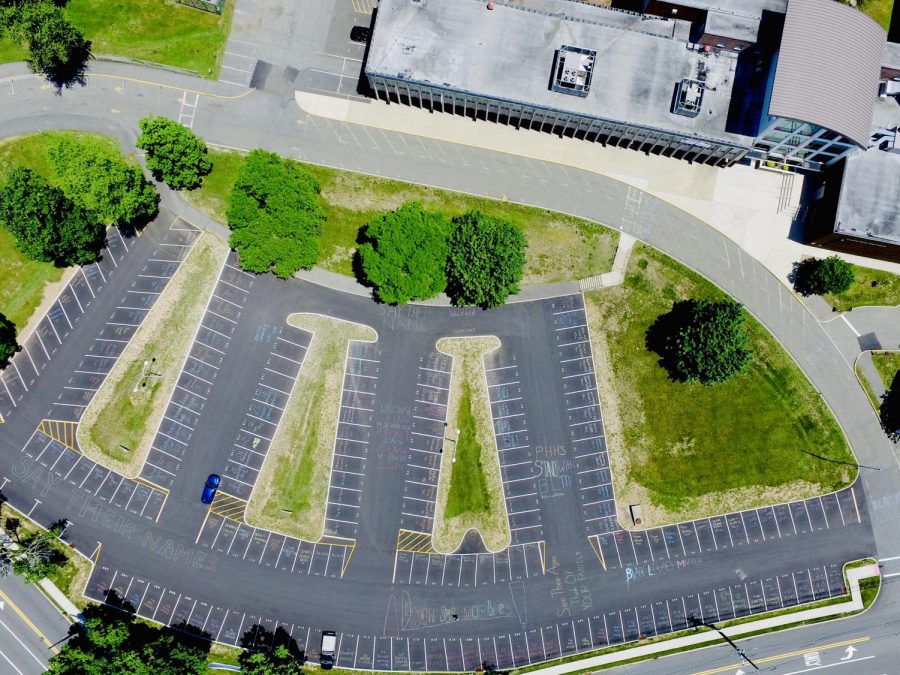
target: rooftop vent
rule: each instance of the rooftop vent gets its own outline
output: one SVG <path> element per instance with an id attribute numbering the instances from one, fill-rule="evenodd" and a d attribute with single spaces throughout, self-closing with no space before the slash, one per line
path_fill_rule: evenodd
<path id="1" fill-rule="evenodd" d="M 704 84 L 698 80 L 688 79 L 684 79 L 677 85 L 671 112 L 680 115 L 690 117 L 697 117 L 701 110 L 704 88 Z"/>
<path id="2" fill-rule="evenodd" d="M 593 69 L 597 51 L 564 45 L 555 53 L 551 91 L 582 97 L 586 97 L 590 90 Z"/>

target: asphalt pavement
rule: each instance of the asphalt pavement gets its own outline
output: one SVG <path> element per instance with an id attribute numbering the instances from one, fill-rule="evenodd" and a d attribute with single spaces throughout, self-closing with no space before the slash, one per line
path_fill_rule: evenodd
<path id="1" fill-rule="evenodd" d="M 58 651 L 60 643 L 68 637 L 70 623 L 48 599 L 35 586 L 25 584 L 19 577 L 10 576 L 0 579 L 0 672 L 22 675 L 35 675 L 45 672 L 49 658 Z"/>
<path id="2" fill-rule="evenodd" d="M 295 108 L 290 69 L 334 46 L 336 23 L 321 32 L 323 12 L 298 23 L 308 7 L 292 15 L 289 45 L 299 39 L 303 49 L 272 48 L 256 91 L 122 64 L 96 64 L 86 86 L 54 94 L 18 66 L 0 66 L 0 89 L 16 103 L 0 110 L 3 136 L 47 128 L 78 128 L 107 133 L 132 151 L 137 120 L 150 112 L 177 118 L 189 107 L 189 124 L 210 142 L 246 148 L 259 146 L 305 160 L 559 210 L 622 229 L 693 267 L 743 302 L 784 345 L 832 407 L 864 469 L 854 488 L 825 498 L 717 517 L 634 535 L 621 531 L 612 508 L 604 439 L 578 295 L 512 305 L 490 312 L 415 306 L 390 308 L 299 280 L 281 283 L 264 276 L 245 286 L 237 276 L 219 277 L 243 294 L 225 298 L 242 307 L 241 315 L 230 314 L 225 301 L 212 310 L 221 317 L 202 334 L 197 371 L 186 373 L 185 412 L 168 431 L 181 442 L 163 447 L 177 462 L 137 483 L 90 465 L 84 476 L 66 427 L 40 428 L 42 418 L 74 422 L 92 394 L 69 388 L 88 358 L 94 378 L 109 371 L 93 367 L 122 351 L 107 322 L 141 272 L 161 243 L 190 244 L 160 221 L 143 236 L 73 322 L 67 302 L 46 318 L 45 337 L 65 326 L 44 365 L 26 375 L 21 354 L 7 385 L 0 450 L 11 469 L 3 490 L 14 504 L 43 523 L 69 516 L 68 540 L 88 555 L 100 554 L 86 593 L 104 599 L 111 589 L 144 616 L 170 624 L 188 623 L 220 641 L 239 643 L 252 626 L 284 627 L 315 660 L 320 630 L 333 627 L 340 633 L 338 665 L 356 668 L 462 670 L 482 664 L 507 668 L 663 633 L 685 625 L 690 615 L 721 620 L 840 594 L 842 562 L 876 552 L 886 558 L 900 555 L 897 461 L 847 363 L 860 332 L 890 344 L 896 324 L 890 311 L 861 313 L 822 326 L 767 270 L 724 236 L 665 202 L 601 175 L 459 145 L 317 120 Z M 304 340 L 287 336 L 283 318 L 291 311 L 315 311 L 368 324 L 380 334 L 372 350 L 356 354 L 372 371 L 346 363 L 344 403 L 371 416 L 344 419 L 376 430 L 346 441 L 331 540 L 300 542 L 205 510 L 195 499 L 203 475 L 220 465 L 240 500 L 257 467 L 251 451 L 263 452 L 279 399 L 260 397 L 261 390 L 285 388 L 296 371 L 272 367 L 272 360 L 302 362 Z M 447 365 L 433 353 L 438 336 L 498 334 L 504 347 L 490 362 L 491 408 L 498 445 L 503 451 L 504 496 L 514 531 L 514 546 L 500 554 L 474 550 L 443 557 L 429 550 L 428 531 L 440 427 Z M 175 214 L 197 214 L 164 190 L 164 204 Z M 278 337 L 297 343 L 297 351 L 276 354 Z M 360 490 L 357 503 L 343 496 Z"/>

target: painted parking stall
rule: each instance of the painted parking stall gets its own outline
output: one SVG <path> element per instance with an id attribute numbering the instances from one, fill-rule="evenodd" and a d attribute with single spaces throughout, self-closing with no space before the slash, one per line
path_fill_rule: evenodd
<path id="1" fill-rule="evenodd" d="M 124 263 L 130 249 L 118 228 L 112 227 L 107 230 L 105 243 L 99 260 L 94 263 L 78 268 L 50 306 L 33 331 L 21 344 L 22 348 L 11 361 L 9 366 L 0 373 L 0 419 L 8 418 L 19 405 L 44 372 L 64 342 L 69 339 L 84 315 L 107 285 L 107 280 L 115 274 L 120 263 Z M 83 409 L 79 404 L 81 396 L 69 392 L 79 392 L 79 382 L 71 382 L 63 390 L 57 408 L 74 407 L 69 411 L 59 411 L 63 417 L 76 419 Z M 112 316 L 110 322 L 121 317 Z M 123 316 L 121 320 L 134 320 Z"/>
<path id="2" fill-rule="evenodd" d="M 624 570 L 626 574 L 634 574 L 638 570 L 664 564 L 668 561 L 689 561 L 735 549 L 764 546 L 769 542 L 792 538 L 808 538 L 827 530 L 862 525 L 867 519 L 864 500 L 858 495 L 855 486 L 833 493 L 804 500 L 690 521 L 660 528 L 638 531 L 623 530 L 591 536 L 590 540 L 603 569 L 610 572 Z"/>
<path id="3" fill-rule="evenodd" d="M 449 451 L 453 450 L 454 436 L 447 431 L 446 424 L 452 374 L 452 357 L 434 350 L 419 358 L 414 401 L 412 409 L 412 425 L 409 434 L 400 516 L 400 529 L 421 534 L 423 541 L 427 541 L 426 548 L 431 551 L 430 534 L 433 530 L 441 460 L 445 448 Z"/>
<path id="4" fill-rule="evenodd" d="M 518 365 L 514 356 L 501 346 L 500 350 L 486 354 L 483 358 L 487 390 L 500 466 L 512 545 L 535 544 L 544 540 L 544 536 L 540 506 L 541 495 L 540 474 L 535 459 L 541 449 L 533 448 L 529 438 L 524 394 Z"/>
<path id="5" fill-rule="evenodd" d="M 324 527 L 325 536 L 355 541 L 358 531 L 362 495 L 365 484 L 365 477 L 378 384 L 380 373 L 381 353 L 376 344 L 352 341 L 348 345 L 345 363 L 341 401 L 333 453 Z"/>
<path id="6" fill-rule="evenodd" d="M 229 251 L 199 324 L 188 354 L 185 359 L 141 472 L 141 478 L 170 489 L 179 472 L 208 399 L 218 376 L 219 368 L 228 348 L 243 305 L 247 301 L 254 279 L 237 267 L 237 255 Z"/>

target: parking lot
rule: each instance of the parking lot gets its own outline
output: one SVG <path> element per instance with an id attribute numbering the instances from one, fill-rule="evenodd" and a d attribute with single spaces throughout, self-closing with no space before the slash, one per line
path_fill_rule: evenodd
<path id="1" fill-rule="evenodd" d="M 609 571 L 632 569 L 665 561 L 692 558 L 721 551 L 751 547 L 770 541 L 809 535 L 827 530 L 861 524 L 862 518 L 855 488 L 851 488 L 806 500 L 723 515 L 642 531 L 619 531 L 595 535 L 590 538 L 603 569 Z"/>
<path id="2" fill-rule="evenodd" d="M 98 387 L 139 325 L 146 311 L 155 301 L 159 291 L 186 255 L 197 235 L 197 229 L 163 211 L 147 236 L 149 241 L 158 235 L 161 239 L 145 259 L 138 262 L 141 267 L 137 273 L 129 272 L 135 284 L 116 306 L 102 309 L 107 312 L 101 328 L 83 354 L 83 360 L 67 382 L 63 385 L 46 416 L 55 419 L 78 420 Z M 117 272 L 120 263 L 124 264 L 136 239 L 128 241 L 116 227 L 108 229 L 102 257 L 96 262 L 79 268 L 68 283 L 59 293 L 31 334 L 22 341 L 22 349 L 0 375 L 0 416 L 8 418 L 39 377 L 52 370 L 51 362 L 61 346 L 72 338 L 84 315 L 93 307 L 111 279 Z"/>

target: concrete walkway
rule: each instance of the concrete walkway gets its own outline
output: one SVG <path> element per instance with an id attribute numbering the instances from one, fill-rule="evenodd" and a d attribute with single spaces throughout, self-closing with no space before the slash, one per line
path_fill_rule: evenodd
<path id="1" fill-rule="evenodd" d="M 632 236 L 626 233 L 621 233 L 618 244 L 611 271 L 610 272 L 582 279 L 579 283 L 579 290 L 584 291 L 618 285 L 624 281 L 625 272 L 627 268 L 631 252 L 637 240 Z"/>

